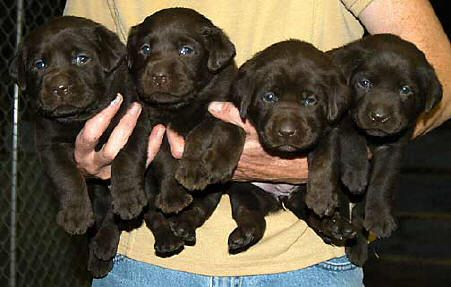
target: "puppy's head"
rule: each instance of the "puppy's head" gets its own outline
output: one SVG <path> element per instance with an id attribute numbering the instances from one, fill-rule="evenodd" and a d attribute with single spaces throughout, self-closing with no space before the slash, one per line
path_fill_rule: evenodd
<path id="1" fill-rule="evenodd" d="M 213 77 L 217 73 L 230 63 L 235 54 L 234 46 L 223 32 L 213 25 L 211 21 L 193 10 L 184 8 L 172 8 L 162 10 L 148 17 L 139 25 L 132 27 L 127 41 L 128 57 L 128 64 L 137 86 L 139 96 L 144 102 L 162 104 L 177 104 L 190 102 L 196 95 Z"/>
<path id="2" fill-rule="evenodd" d="M 341 73 L 332 63 L 326 55 L 307 43 L 295 40 L 290 40 L 275 44 L 262 51 L 244 64 L 240 69 L 232 91 L 235 98 L 235 103 L 240 109 L 240 113 L 243 118 L 248 118 L 255 126 L 259 134 L 261 142 L 267 150 L 278 152 L 293 152 L 307 149 L 315 145 L 327 126 L 337 120 L 347 107 L 349 99 L 349 92 L 344 78 Z"/>
<path id="3" fill-rule="evenodd" d="M 413 44 L 393 35 L 381 34 L 368 37 L 331 52 L 335 61 L 342 67 L 345 74 L 353 91 L 354 102 L 351 113 L 357 126 L 372 136 L 382 136 L 395 135 L 414 125 L 419 114 L 424 111 L 428 112 L 441 101 L 442 93 L 441 85 L 438 80 L 432 67 L 427 61 L 423 53 Z"/>
<path id="4" fill-rule="evenodd" d="M 23 91 L 31 97 L 39 113 L 47 117 L 61 121 L 84 120 L 93 114 L 97 110 L 107 105 L 115 95 L 107 95 L 107 79 L 125 57 L 126 49 L 114 33 L 99 24 L 84 18 L 66 16 L 55 19 L 33 31 L 25 39 L 11 67 L 12 74 L 17 80 L 18 84 Z"/>

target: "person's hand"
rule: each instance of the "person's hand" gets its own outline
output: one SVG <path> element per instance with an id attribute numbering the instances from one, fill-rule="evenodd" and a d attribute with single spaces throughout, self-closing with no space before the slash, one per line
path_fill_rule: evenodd
<path id="1" fill-rule="evenodd" d="M 231 102 L 212 102 L 209 107 L 209 112 L 218 119 L 234 124 L 243 128 L 246 133 L 246 139 L 244 149 L 237 167 L 234 174 L 234 179 L 238 181 L 263 181 L 284 182 L 296 184 L 297 183 L 306 183 L 308 175 L 307 158 L 292 159 L 288 160 L 272 156 L 265 152 L 259 142 L 258 135 L 255 129 L 248 121 L 243 122 L 236 107 Z"/>
<path id="2" fill-rule="evenodd" d="M 107 179 L 111 177 L 111 164 L 113 160 L 122 148 L 127 142 L 136 124 L 142 108 L 139 103 L 133 103 L 117 125 L 113 130 L 109 138 L 99 151 L 94 151 L 100 138 L 119 109 L 123 99 L 119 93 L 115 100 L 107 107 L 98 114 L 86 122 L 84 127 L 80 132 L 77 137 L 75 145 L 74 157 L 78 167 L 85 175 L 90 176 L 98 177 L 102 179 Z M 149 136 L 149 145 L 147 155 L 147 165 L 151 162 L 158 152 L 165 132 L 165 127 L 161 125 L 156 125 Z"/>

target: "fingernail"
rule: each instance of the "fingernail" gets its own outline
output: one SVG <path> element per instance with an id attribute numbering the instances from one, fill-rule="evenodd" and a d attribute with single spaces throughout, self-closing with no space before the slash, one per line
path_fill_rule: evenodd
<path id="1" fill-rule="evenodd" d="M 137 103 L 133 103 L 131 108 L 130 109 L 130 113 L 133 115 L 137 115 L 141 112 L 142 106 Z"/>
<path id="2" fill-rule="evenodd" d="M 158 138 L 163 138 L 163 137 L 165 133 L 165 128 L 162 128 L 158 130 Z"/>
<path id="3" fill-rule="evenodd" d="M 211 102 L 208 108 L 209 111 L 214 112 L 222 112 L 224 105 L 224 103 L 220 102 Z"/>
<path id="4" fill-rule="evenodd" d="M 174 157 L 177 158 L 181 158 L 183 155 L 184 150 L 183 146 L 176 146 L 174 150 Z"/>
<path id="5" fill-rule="evenodd" d="M 111 105 L 115 105 L 121 103 L 123 98 L 122 99 L 122 95 L 118 93 L 116 97 L 111 103 Z"/>

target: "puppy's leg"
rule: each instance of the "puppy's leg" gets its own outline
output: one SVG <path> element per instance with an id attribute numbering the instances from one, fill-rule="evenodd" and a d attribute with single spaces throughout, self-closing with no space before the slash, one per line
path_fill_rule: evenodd
<path id="1" fill-rule="evenodd" d="M 356 236 L 345 248 L 347 256 L 352 263 L 358 266 L 363 266 L 368 258 L 368 233 L 363 226 L 363 222 L 365 205 L 365 201 L 363 200 L 356 203 L 352 211 L 352 223 L 357 232 Z"/>
<path id="2" fill-rule="evenodd" d="M 203 190 L 208 184 L 217 183 L 222 183 L 230 180 L 239 160 L 244 144 L 245 134 L 242 129 L 234 125 L 209 117 L 192 131 L 187 135 L 183 157 L 180 161 L 178 168 L 175 175 L 178 182 L 186 188 L 190 190 Z"/>
<path id="3" fill-rule="evenodd" d="M 89 230 L 90 235 L 89 240 L 89 251 L 87 268 L 94 278 L 101 278 L 107 275 L 112 270 L 113 264 L 113 258 L 116 253 L 118 241 L 119 241 L 119 232 L 110 234 L 101 230 L 103 225 L 108 226 L 111 224 L 112 217 L 111 196 L 107 186 L 98 184 L 94 182 L 88 182 L 88 189 L 95 215 L 95 227 Z M 113 243 L 114 247 L 112 249 L 110 243 L 117 238 L 117 243 Z M 113 236 L 113 240 L 110 239 L 109 235 Z M 112 224 L 115 225 L 113 220 Z"/>
<path id="4" fill-rule="evenodd" d="M 159 211 L 155 205 L 155 200 L 158 193 L 158 184 L 152 170 L 149 170 L 146 176 L 146 185 L 147 195 L 149 200 L 148 209 L 144 214 L 144 219 L 147 226 L 153 234 L 155 239 L 154 248 L 156 255 L 162 257 L 169 257 L 180 253 L 184 248 L 184 241 L 172 232 L 168 218 L 160 211 Z"/>
<path id="5" fill-rule="evenodd" d="M 369 164 L 367 146 L 365 136 L 358 133 L 349 117 L 341 121 L 339 128 L 340 165 L 341 179 L 343 183 L 349 190 L 351 192 L 355 194 L 360 194 L 365 191 L 368 183 L 369 171 Z"/>
<path id="6" fill-rule="evenodd" d="M 113 259 L 106 260 L 102 260 L 96 257 L 93 250 L 90 247 L 89 252 L 89 254 L 87 268 L 94 278 L 100 278 L 104 277 L 112 270 L 113 266 Z"/>
<path id="7" fill-rule="evenodd" d="M 321 139 L 317 146 L 308 156 L 309 176 L 305 201 L 308 207 L 312 209 L 318 216 L 331 216 L 338 204 L 337 194 L 336 189 L 339 184 L 339 178 L 338 161 L 339 157 L 338 150 L 338 129 L 334 128 L 326 135 Z"/>
<path id="8" fill-rule="evenodd" d="M 140 213 L 147 202 L 144 189 L 144 176 L 146 168 L 148 137 L 150 132 L 150 128 L 146 122 L 147 117 L 143 116 L 143 111 L 134 130 L 125 146 L 116 157 L 112 164 L 111 173 L 112 173 L 111 182 L 111 190 L 113 207 L 113 211 L 118 214 L 123 219 L 131 219 L 135 217 Z"/>
<path id="9" fill-rule="evenodd" d="M 355 230 L 348 219 L 349 215 L 344 213 L 341 211 L 335 211 L 332 216 L 326 216 L 321 218 L 310 210 L 305 203 L 305 194 L 306 196 L 305 186 L 300 186 L 298 190 L 293 192 L 284 202 L 286 207 L 291 211 L 299 218 L 306 221 L 307 224 L 322 238 L 325 243 L 330 244 L 338 245 L 340 246 L 345 244 L 349 240 L 354 238 L 356 234 Z M 345 195 L 343 194 L 338 197 L 345 197 Z"/>
<path id="10" fill-rule="evenodd" d="M 373 233 L 378 237 L 387 237 L 398 227 L 392 213 L 392 203 L 394 194 L 396 189 L 400 171 L 400 165 L 402 157 L 402 151 L 403 147 L 401 143 L 394 143 L 396 144 L 380 146 L 372 150 L 373 154 L 372 165 L 372 171 L 366 197 L 365 214 L 364 225 L 367 230 Z"/>
<path id="11" fill-rule="evenodd" d="M 170 147 L 166 137 L 165 137 L 159 152 L 151 165 L 152 171 L 155 175 L 156 180 L 159 187 L 159 192 L 156 196 L 154 205 L 166 214 L 177 213 L 181 211 L 191 203 L 193 199 L 192 197 L 183 186 L 176 181 L 175 176 L 175 172 L 178 166 L 178 161 L 173 158 L 170 152 Z"/>
<path id="12" fill-rule="evenodd" d="M 270 212 L 281 208 L 276 198 L 257 187 L 249 183 L 232 183 L 228 191 L 230 197 L 232 209 L 232 215 L 238 226 L 229 236 L 228 243 L 230 254 L 236 254 L 244 251 L 254 245 L 263 237 L 266 227 L 266 222 L 264 217 Z"/>
<path id="13" fill-rule="evenodd" d="M 210 217 L 220 200 L 222 193 L 221 191 L 212 192 L 204 191 L 203 193 L 195 196 L 193 201 L 187 208 L 177 215 L 170 217 L 170 226 L 175 235 L 183 239 L 186 245 L 194 246 L 196 242 L 196 229 L 204 224 L 206 220 Z"/>
<path id="14" fill-rule="evenodd" d="M 90 247 L 89 248 L 93 250 L 95 256 L 100 259 L 106 261 L 112 259 L 116 254 L 119 242 L 120 236 L 120 231 L 114 219 L 114 215 L 112 211 L 113 210 L 109 210 L 95 236 L 90 243 Z"/>
<path id="15" fill-rule="evenodd" d="M 73 151 L 73 147 L 67 144 L 55 144 L 40 150 L 40 155 L 42 162 L 59 197 L 60 203 L 60 209 L 57 215 L 57 223 L 65 229 L 65 231 L 71 234 L 83 234 L 94 222 L 94 216 L 89 196 L 87 190 L 87 186 L 83 176 L 78 169 L 74 160 Z"/>

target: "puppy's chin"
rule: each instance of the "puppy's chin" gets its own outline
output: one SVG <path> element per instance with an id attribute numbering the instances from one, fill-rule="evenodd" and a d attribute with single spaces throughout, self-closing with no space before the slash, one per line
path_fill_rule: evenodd
<path id="1" fill-rule="evenodd" d="M 183 103 L 187 101 L 187 95 L 173 95 L 169 93 L 159 92 L 153 92 L 155 93 L 147 94 L 140 94 L 140 99 L 144 102 L 148 104 L 170 105 Z"/>
<path id="2" fill-rule="evenodd" d="M 388 125 L 378 124 L 368 123 L 355 119 L 355 124 L 356 122 L 357 127 L 370 136 L 377 137 L 382 137 L 395 136 L 401 133 L 405 129 L 404 125 L 398 123 L 397 125 L 392 125 L 394 124 Z"/>
<path id="3" fill-rule="evenodd" d="M 314 140 L 306 142 L 298 143 L 300 142 L 289 141 L 277 139 L 275 140 L 270 138 L 263 134 L 260 134 L 260 140 L 262 143 L 265 150 L 271 153 L 284 157 L 288 157 L 309 152 L 315 145 L 317 143 Z"/>
<path id="4" fill-rule="evenodd" d="M 98 108 L 95 103 L 89 103 L 91 104 L 81 107 L 66 104 L 64 105 L 59 105 L 55 107 L 48 107 L 42 105 L 38 107 L 38 112 L 43 116 L 47 118 L 54 119 L 61 122 L 65 122 L 82 121 L 87 119 L 91 117 L 95 112 Z"/>
<path id="5" fill-rule="evenodd" d="M 292 145 L 281 145 L 277 147 L 276 146 L 277 151 L 289 153 L 291 153 L 295 152 L 299 150 L 298 148 Z"/>

